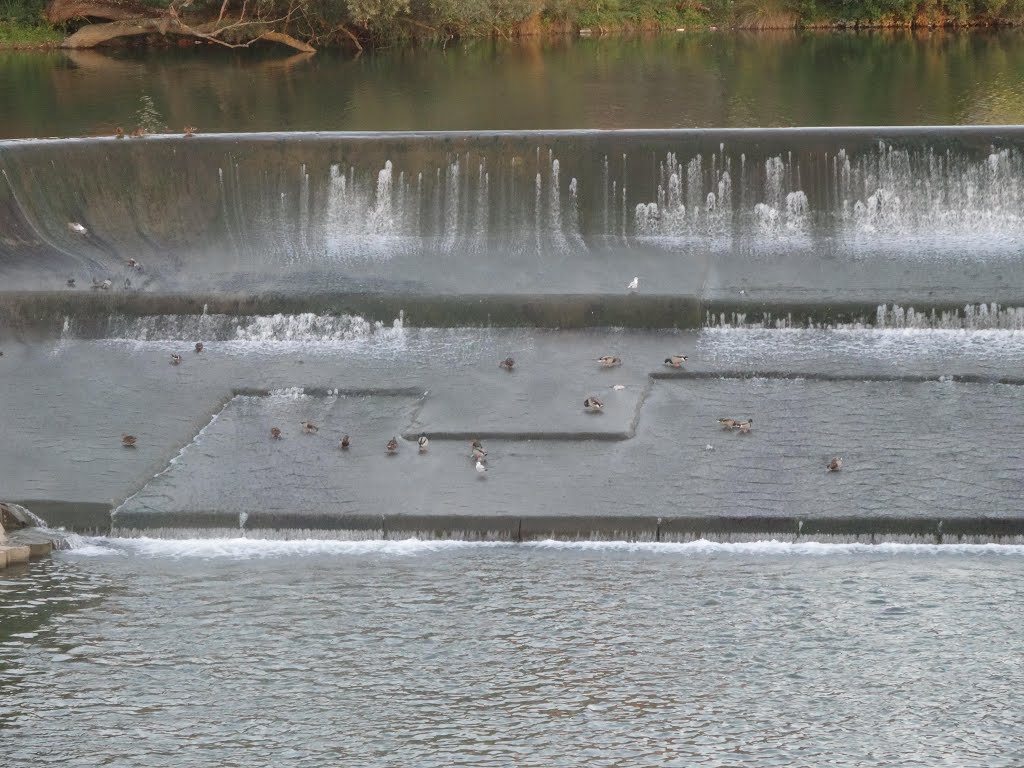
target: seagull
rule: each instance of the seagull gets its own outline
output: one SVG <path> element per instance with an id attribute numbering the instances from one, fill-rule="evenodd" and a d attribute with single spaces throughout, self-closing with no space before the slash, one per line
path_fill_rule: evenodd
<path id="1" fill-rule="evenodd" d="M 479 460 L 477 460 L 475 467 L 477 473 L 482 474 L 487 472 L 487 467 Z"/>
<path id="2" fill-rule="evenodd" d="M 387 453 L 390 455 L 394 455 L 398 452 L 399 445 L 396 437 L 393 437 L 387 442 L 386 447 Z"/>
<path id="3" fill-rule="evenodd" d="M 672 355 L 664 360 L 664 364 L 676 368 L 680 368 L 683 362 L 687 362 L 688 356 L 681 354 L 675 354 L 677 355 Z"/>
<path id="4" fill-rule="evenodd" d="M 80 223 L 76 222 L 69 222 L 67 226 L 72 231 L 78 234 L 83 235 L 89 233 L 86 227 Z"/>
<path id="5" fill-rule="evenodd" d="M 275 426 L 270 429 L 271 438 L 276 440 L 281 438 L 281 429 Z"/>
<path id="6" fill-rule="evenodd" d="M 637 291 L 639 286 L 639 277 L 635 275 L 632 281 L 626 287 L 632 292 Z"/>
<path id="7" fill-rule="evenodd" d="M 127 434 L 122 434 L 121 439 L 121 443 L 123 447 L 135 447 L 137 440 L 135 436 Z"/>
<path id="8" fill-rule="evenodd" d="M 418 437 L 419 453 L 427 453 L 429 445 L 429 440 L 425 433 L 423 433 Z"/>
<path id="9" fill-rule="evenodd" d="M 318 426 L 314 423 L 308 420 L 301 423 L 302 427 L 305 434 L 313 434 L 318 432 Z"/>
<path id="10" fill-rule="evenodd" d="M 182 358 L 180 354 L 176 353 L 172 353 L 170 357 L 170 365 L 178 365 L 182 362 Z"/>
<path id="11" fill-rule="evenodd" d="M 842 470 L 843 461 L 841 457 L 833 457 L 830 461 L 826 468 L 826 472 L 836 472 Z"/>

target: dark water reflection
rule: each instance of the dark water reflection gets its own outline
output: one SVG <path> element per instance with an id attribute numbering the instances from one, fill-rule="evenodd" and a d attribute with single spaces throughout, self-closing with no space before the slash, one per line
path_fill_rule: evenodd
<path id="1" fill-rule="evenodd" d="M 437 130 L 788 126 L 800 125 L 1007 124 L 1024 122 L 1024 37 L 1019 31 L 935 32 L 916 33 L 682 33 L 649 38 L 531 41 L 521 44 L 485 41 L 440 48 L 382 50 L 357 57 L 336 52 L 289 56 L 278 51 L 235 52 L 203 48 L 170 50 L 148 54 L 79 52 L 0 52 L 0 101 L 5 107 L 0 137 L 65 136 L 108 133 L 117 125 L 179 128 L 190 123 L 205 131 L 335 130 Z"/>
<path id="2" fill-rule="evenodd" d="M 597 766 L 1019 766 L 1024 758 L 1021 743 L 1022 570 L 1020 548 L 667 545 L 498 546 L 401 542 L 120 541 L 57 556 L 0 585 L 0 711 L 5 753 L 12 765 L 126 765 Z M 7 633 L 8 620 L 36 604 L 40 626 Z"/>

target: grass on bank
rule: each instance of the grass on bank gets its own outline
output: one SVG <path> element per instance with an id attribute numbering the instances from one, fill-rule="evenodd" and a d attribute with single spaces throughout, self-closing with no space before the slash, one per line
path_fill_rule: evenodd
<path id="1" fill-rule="evenodd" d="M 0 20 L 0 47 L 11 49 L 23 48 L 28 49 L 57 47 L 65 37 L 63 31 L 48 26 L 34 25 L 26 25 Z"/>

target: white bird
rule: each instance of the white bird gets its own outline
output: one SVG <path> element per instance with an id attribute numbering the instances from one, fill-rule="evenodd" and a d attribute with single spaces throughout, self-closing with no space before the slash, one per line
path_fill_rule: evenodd
<path id="1" fill-rule="evenodd" d="M 68 227 L 71 231 L 82 235 L 87 234 L 88 231 L 86 227 L 80 223 L 76 222 L 69 222 Z"/>
<path id="2" fill-rule="evenodd" d="M 478 459 L 475 466 L 477 473 L 481 474 L 487 472 L 487 467 Z"/>
<path id="3" fill-rule="evenodd" d="M 632 281 L 626 287 L 631 291 L 637 291 L 639 286 L 639 277 L 635 275 Z"/>

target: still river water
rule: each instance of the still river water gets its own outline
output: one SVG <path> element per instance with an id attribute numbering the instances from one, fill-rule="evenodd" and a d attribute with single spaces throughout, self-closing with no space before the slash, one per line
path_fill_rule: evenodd
<path id="1" fill-rule="evenodd" d="M 11 765 L 212 766 L 947 766 L 988 768 L 1024 765 L 1024 633 L 1024 547 L 796 545 L 523 545 L 99 539 L 4 575 L 0 581 L 0 753 Z M 115 127 L 197 125 L 202 131 L 607 128 L 1024 122 L 1024 36 L 1017 33 L 833 34 L 740 35 L 715 33 L 513 46 L 492 43 L 347 56 L 322 53 L 313 57 L 192 50 L 153 54 L 0 53 L 0 137 L 107 135 Z"/>
<path id="2" fill-rule="evenodd" d="M 479 42 L 439 49 L 388 50 L 357 57 L 324 51 L 312 56 L 199 49 L 173 50 L 149 55 L 79 52 L 0 52 L 0 137 L 107 135 L 117 126 L 179 129 L 188 123 L 203 131 L 364 130 L 603 129 L 841 125 L 1014 124 L 1024 122 L 1024 34 L 1018 32 L 932 33 L 768 33 L 696 32 L 648 38 L 535 42 L 524 45 Z"/>

